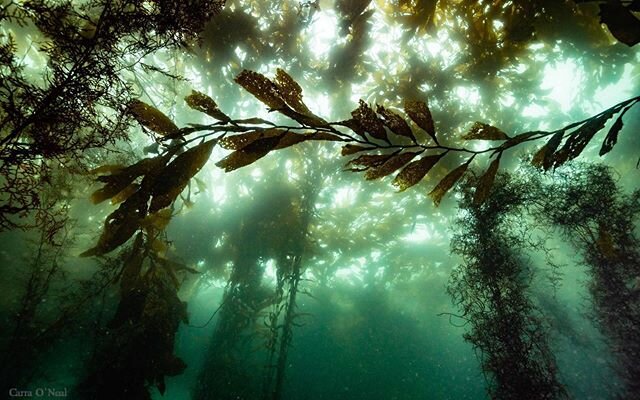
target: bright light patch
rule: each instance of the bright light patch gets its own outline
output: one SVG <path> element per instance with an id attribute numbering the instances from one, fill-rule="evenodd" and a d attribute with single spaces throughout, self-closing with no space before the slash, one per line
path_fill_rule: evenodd
<path id="1" fill-rule="evenodd" d="M 477 105 L 480 100 L 480 96 L 478 88 L 461 87 L 457 87 L 455 90 L 456 94 L 461 101 L 468 104 L 473 105 Z"/>
<path id="2" fill-rule="evenodd" d="M 245 57 L 246 57 L 247 53 L 244 51 L 238 46 L 238 48 L 237 46 L 234 52 L 240 61 L 244 61 Z"/>
<path id="3" fill-rule="evenodd" d="M 367 260 L 361 257 L 356 260 L 357 263 L 345 268 L 341 268 L 336 271 L 335 276 L 337 279 L 345 281 L 350 284 L 354 285 L 362 282 L 364 275 L 364 266 Z"/>
<path id="4" fill-rule="evenodd" d="M 347 186 L 347 187 L 338 188 L 333 197 L 333 203 L 334 207 L 346 207 L 350 206 L 354 204 L 358 194 L 356 189 L 352 187 Z"/>
<path id="5" fill-rule="evenodd" d="M 265 264 L 264 277 L 269 280 L 272 281 L 276 281 L 277 279 L 277 270 L 276 263 L 274 259 L 269 259 Z"/>
<path id="6" fill-rule="evenodd" d="M 569 59 L 546 67 L 544 73 L 545 77 L 540 88 L 551 91 L 547 97 L 559 103 L 562 111 L 565 112 L 569 111 L 573 106 L 575 99 L 584 80 L 584 72 L 578 66 L 574 60 Z"/>
<path id="7" fill-rule="evenodd" d="M 316 114 L 320 116 L 326 116 L 331 115 L 331 107 L 329 95 L 323 94 L 319 95 L 310 96 L 309 98 L 305 97 L 305 101 L 308 105 L 311 110 Z"/>
<path id="8" fill-rule="evenodd" d="M 412 232 L 402 237 L 402 240 L 409 242 L 423 242 L 428 240 L 432 238 L 432 234 L 428 227 L 425 223 L 417 223 L 414 228 Z"/>
<path id="9" fill-rule="evenodd" d="M 546 115 L 548 111 L 544 109 L 544 108 L 537 104 L 531 104 L 523 109 L 522 115 L 526 117 L 533 117 L 533 118 L 542 116 Z"/>
<path id="10" fill-rule="evenodd" d="M 338 21 L 334 11 L 323 11 L 315 14 L 312 22 L 310 25 L 309 37 L 308 44 L 312 54 L 318 58 L 324 58 L 328 53 L 335 43 L 338 27 Z"/>
<path id="11" fill-rule="evenodd" d="M 636 69 L 636 65 L 630 64 L 625 64 L 624 71 L 621 78 L 617 82 L 609 84 L 597 92 L 594 97 L 595 103 L 593 106 L 588 109 L 588 113 L 594 114 L 605 108 L 622 101 L 632 96 L 633 82 L 638 80 L 638 74 L 633 75 Z"/>
<path id="12" fill-rule="evenodd" d="M 259 179 L 264 175 L 263 171 L 259 168 L 256 168 L 251 172 L 251 176 L 255 179 Z"/>

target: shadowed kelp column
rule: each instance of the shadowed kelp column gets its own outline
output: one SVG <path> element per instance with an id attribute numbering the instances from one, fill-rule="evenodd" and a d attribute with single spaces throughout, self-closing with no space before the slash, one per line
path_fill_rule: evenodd
<path id="1" fill-rule="evenodd" d="M 471 327 L 463 336 L 477 351 L 488 386 L 487 390 L 492 399 L 505 399 L 534 400 L 567 398 L 565 390 L 558 380 L 555 360 L 550 350 L 547 337 L 548 329 L 540 313 L 528 296 L 528 287 L 533 274 L 525 253 L 528 243 L 519 228 L 521 220 L 517 212 L 527 202 L 528 188 L 521 183 L 515 183 L 506 175 L 497 176 L 491 195 L 482 206 L 474 205 L 474 183 L 470 178 L 463 187 L 457 233 L 452 240 L 452 250 L 463 258 L 463 263 L 453 271 L 448 290 L 455 304 L 462 313 L 460 317 Z"/>
<path id="2" fill-rule="evenodd" d="M 615 369 L 621 380 L 622 387 L 615 391 L 618 399 L 636 399 L 640 390 L 640 286 L 640 251 L 638 238 L 634 232 L 640 211 L 640 191 L 636 191 L 631 195 L 624 195 L 611 169 L 601 165 L 578 164 L 571 169 L 555 172 L 553 181 L 544 186 L 538 202 L 541 206 L 535 209 L 538 220 L 545 220 L 559 229 L 580 255 L 590 277 L 589 288 L 592 300 L 594 322 L 606 337 L 616 362 Z"/>

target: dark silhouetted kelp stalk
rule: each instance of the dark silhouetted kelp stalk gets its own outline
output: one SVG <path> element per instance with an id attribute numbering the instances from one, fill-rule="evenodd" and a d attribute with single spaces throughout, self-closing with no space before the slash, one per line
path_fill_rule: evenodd
<path id="1" fill-rule="evenodd" d="M 616 360 L 615 369 L 622 381 L 622 388 L 615 390 L 619 399 L 636 399 L 640 391 L 640 294 L 640 243 L 635 232 L 637 219 L 640 214 L 640 191 L 636 191 L 631 195 L 625 195 L 616 182 L 613 172 L 605 166 L 581 164 L 555 173 L 552 181 L 545 186 L 540 198 L 542 207 L 537 209 L 537 217 L 548 221 L 558 227 L 582 257 L 591 279 L 589 289 L 592 297 L 594 321 L 606 337 Z"/>
<path id="2" fill-rule="evenodd" d="M 547 336 L 548 328 L 542 315 L 529 298 L 528 288 L 533 271 L 524 254 L 528 244 L 517 228 L 518 223 L 514 218 L 527 199 L 527 188 L 513 183 L 507 175 L 499 175 L 490 198 L 481 206 L 474 205 L 474 183 L 471 178 L 465 182 L 460 203 L 459 233 L 452 240 L 452 250 L 463 257 L 463 263 L 453 271 L 448 290 L 462 315 L 458 317 L 471 326 L 464 336 L 478 351 L 483 371 L 488 384 L 489 395 L 494 399 L 558 399 L 567 397 L 566 391 L 558 380 L 555 360 L 549 346 Z"/>
<path id="3" fill-rule="evenodd" d="M 311 182 L 307 182 L 300 192 L 294 188 L 282 186 L 277 191 L 270 185 L 260 207 L 253 208 L 239 225 L 233 239 L 237 246 L 232 271 L 224 293 L 216 326 L 196 385 L 193 391 L 194 398 L 205 400 L 210 399 L 261 398 L 277 399 L 281 396 L 286 366 L 287 351 L 292 339 L 296 315 L 296 298 L 302 270 L 301 260 L 306 244 L 307 229 L 317 188 Z M 271 289 L 264 280 L 265 262 L 268 258 L 275 262 L 276 276 L 275 288 Z M 273 231 L 277 225 L 280 231 Z M 265 315 L 264 310 L 268 308 L 269 312 Z"/>
<path id="4" fill-rule="evenodd" d="M 163 394 L 165 390 L 165 377 L 180 374 L 186 367 L 185 363 L 173 354 L 175 335 L 180 323 L 187 322 L 186 305 L 176 296 L 180 285 L 176 274 L 185 268 L 179 264 L 163 258 L 152 246 L 153 241 L 147 240 L 141 232 L 136 238 L 131 248 L 124 252 L 120 263 L 115 264 L 120 282 L 119 302 L 112 318 L 103 330 L 93 357 L 87 362 L 86 375 L 75 390 L 74 395 L 84 399 L 112 399 L 116 398 L 151 399 L 150 389 L 153 385 Z"/>

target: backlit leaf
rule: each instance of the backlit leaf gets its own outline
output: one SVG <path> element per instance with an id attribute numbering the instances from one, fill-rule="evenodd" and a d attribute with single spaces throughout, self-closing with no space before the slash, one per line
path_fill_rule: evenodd
<path id="1" fill-rule="evenodd" d="M 368 146 L 362 146 L 356 145 L 348 144 L 344 146 L 343 146 L 341 151 L 341 155 L 344 156 L 353 154 L 364 151 L 375 149 L 374 147 Z"/>
<path id="2" fill-rule="evenodd" d="M 434 121 L 428 106 L 426 102 L 406 100 L 405 102 L 404 109 L 407 115 L 421 128 L 437 143 L 438 143 L 436 136 Z"/>
<path id="3" fill-rule="evenodd" d="M 399 115 L 391 111 L 386 109 L 382 106 L 378 105 L 377 108 L 377 113 L 384 118 L 384 122 L 389 128 L 393 132 L 398 135 L 410 138 L 411 140 L 415 142 L 415 138 L 411 129 L 404 119 Z"/>
<path id="4" fill-rule="evenodd" d="M 140 185 L 133 183 L 135 184 L 130 184 L 121 191 L 111 198 L 111 204 L 114 205 L 121 203 L 124 201 L 133 194 L 140 188 Z"/>
<path id="5" fill-rule="evenodd" d="M 184 152 L 179 155 L 163 169 L 159 173 L 155 179 L 153 188 L 151 189 L 152 199 L 150 207 L 150 212 L 154 212 L 170 205 L 175 199 L 184 189 L 187 185 L 189 181 L 207 162 L 216 143 L 216 139 L 213 139 L 193 147 Z"/>
<path id="6" fill-rule="evenodd" d="M 542 167 L 546 171 L 552 167 L 553 163 L 553 156 L 556 150 L 559 146 L 562 140 L 564 135 L 564 131 L 563 130 L 554 134 L 545 145 L 541 147 L 539 151 L 535 154 L 531 161 L 532 165 L 538 167 Z"/>
<path id="7" fill-rule="evenodd" d="M 277 143 L 276 149 L 281 149 L 306 141 L 314 140 L 317 141 L 343 141 L 343 139 L 338 136 L 325 132 L 316 132 L 304 134 L 290 132 L 286 132 L 281 138 L 278 144 Z"/>
<path id="8" fill-rule="evenodd" d="M 128 167 L 118 169 L 112 175 L 100 176 L 96 179 L 107 184 L 103 187 L 95 192 L 91 195 L 91 201 L 95 204 L 100 203 L 117 195 L 127 188 L 135 179 L 161 167 L 169 160 L 163 156 L 158 156 L 151 158 L 146 158 Z"/>
<path id="9" fill-rule="evenodd" d="M 610 152 L 617 142 L 619 132 L 620 132 L 624 125 L 623 122 L 623 117 L 628 110 L 636 104 L 633 102 L 622 110 L 607 134 L 598 155 L 602 156 Z"/>
<path id="10" fill-rule="evenodd" d="M 476 189 L 473 201 L 474 205 L 478 206 L 484 203 L 489 196 L 492 187 L 498 170 L 499 168 L 500 156 L 499 154 L 491 163 L 489 167 L 482 177 L 479 180 Z"/>
<path id="11" fill-rule="evenodd" d="M 424 157 L 419 160 L 414 161 L 410 163 L 397 175 L 392 184 L 397 187 L 398 187 L 399 191 L 403 191 L 410 187 L 415 185 L 423 179 L 426 175 L 446 153 L 440 153 L 442 154 L 431 155 Z"/>
<path id="12" fill-rule="evenodd" d="M 286 106 L 285 102 L 280 96 L 277 86 L 270 80 L 263 75 L 249 70 L 243 70 L 234 80 L 255 97 L 273 110 L 277 110 L 284 109 Z"/>
<path id="13" fill-rule="evenodd" d="M 97 255 L 102 255 L 112 251 L 124 243 L 139 229 L 141 220 L 143 219 L 147 211 L 148 194 L 142 191 L 139 191 L 131 196 L 106 218 L 104 225 L 103 231 L 96 246 L 80 254 L 81 257 L 85 257 Z"/>
<path id="14" fill-rule="evenodd" d="M 281 96 L 292 109 L 301 114 L 308 117 L 317 119 L 318 124 L 322 123 L 326 124 L 326 122 L 313 114 L 304 103 L 302 100 L 302 89 L 296 81 L 282 69 L 277 69 L 275 79 L 275 83 Z"/>
<path id="15" fill-rule="evenodd" d="M 365 177 L 368 180 L 372 180 L 380 178 L 388 175 L 394 172 L 399 169 L 405 165 L 420 153 L 414 152 L 406 152 L 404 153 L 396 154 L 387 160 L 381 165 L 375 168 L 371 168 L 366 172 Z"/>
<path id="16" fill-rule="evenodd" d="M 370 106 L 361 99 L 359 102 L 359 107 L 351 113 L 353 117 L 364 129 L 368 133 L 374 138 L 387 141 L 387 134 L 383 122 L 379 119 L 374 111 L 369 107 Z"/>
<path id="17" fill-rule="evenodd" d="M 556 168 L 580 155 L 597 132 L 601 130 L 605 126 L 606 122 L 615 112 L 610 111 L 590 119 L 577 129 L 575 132 L 571 133 L 561 149 L 556 152 L 553 157 L 553 167 Z"/>
<path id="18" fill-rule="evenodd" d="M 269 137 L 277 136 L 281 136 L 285 131 L 278 129 L 273 129 L 267 129 L 252 131 L 236 135 L 231 136 L 227 136 L 221 139 L 219 143 L 221 147 L 230 150 L 239 150 L 251 143 L 259 139 Z"/>
<path id="19" fill-rule="evenodd" d="M 468 132 L 461 139 L 468 140 L 507 140 L 511 138 L 508 135 L 499 129 L 493 126 L 480 122 L 475 122 Z"/>
<path id="20" fill-rule="evenodd" d="M 468 168 L 470 160 L 456 168 L 447 174 L 429 194 L 434 203 L 436 207 L 440 204 L 442 199 L 446 194 L 457 182 L 464 174 Z"/>
<path id="21" fill-rule="evenodd" d="M 510 138 L 499 147 L 504 150 L 518 145 L 528 140 L 534 136 L 547 133 L 548 132 L 542 131 L 531 131 L 522 133 Z"/>
<path id="22" fill-rule="evenodd" d="M 219 109 L 215 101 L 205 94 L 197 91 L 193 90 L 191 94 L 184 98 L 188 106 L 193 109 L 204 113 L 218 120 L 224 122 L 228 122 L 232 120 Z"/>
<path id="23" fill-rule="evenodd" d="M 170 118 L 154 107 L 139 100 L 134 100 L 129 103 L 129 111 L 140 124 L 157 133 L 163 136 L 172 134 L 178 131 L 179 129 Z"/>
<path id="24" fill-rule="evenodd" d="M 349 161 L 346 165 L 346 167 L 351 167 L 350 170 L 355 171 L 363 171 L 371 168 L 380 166 L 386 162 L 394 154 L 368 155 L 362 155 L 354 159 Z"/>
<path id="25" fill-rule="evenodd" d="M 152 213 L 146 216 L 141 223 L 141 227 L 148 229 L 153 229 L 159 231 L 164 230 L 171 220 L 172 216 L 173 216 L 171 208 L 167 207 Z"/>
<path id="26" fill-rule="evenodd" d="M 284 131 L 280 131 L 279 135 L 260 138 L 250 143 L 239 150 L 235 151 L 216 163 L 216 166 L 223 168 L 227 172 L 243 167 L 252 163 L 268 154 L 271 150 L 275 149 L 284 133 Z"/>
<path id="27" fill-rule="evenodd" d="M 344 126 L 350 129 L 359 136 L 363 138 L 366 138 L 365 131 L 364 127 L 355 119 L 351 119 L 347 120 L 341 121 L 336 124 L 343 126 Z"/>

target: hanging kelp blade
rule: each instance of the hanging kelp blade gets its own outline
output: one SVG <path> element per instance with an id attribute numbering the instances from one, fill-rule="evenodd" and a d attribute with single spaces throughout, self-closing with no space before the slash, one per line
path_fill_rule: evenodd
<path id="1" fill-rule="evenodd" d="M 396 171 L 401 168 L 409 162 L 420 153 L 416 152 L 404 152 L 406 153 L 397 154 L 393 156 L 386 161 L 378 167 L 369 169 L 365 175 L 366 180 L 374 180 L 388 175 Z"/>
<path id="2" fill-rule="evenodd" d="M 154 107 L 139 100 L 134 100 L 129 103 L 129 111 L 140 124 L 160 135 L 165 136 L 173 134 L 180 129 L 174 124 L 172 120 L 163 113 Z"/>
<path id="3" fill-rule="evenodd" d="M 191 94 L 185 98 L 187 105 L 194 110 L 199 111 L 206 114 L 215 119 L 226 123 L 232 120 L 218 108 L 218 106 L 214 100 L 205 94 L 197 91 L 193 90 Z"/>
<path id="4" fill-rule="evenodd" d="M 448 173 L 429 194 L 434 203 L 437 208 L 441 202 L 441 201 L 446 194 L 456 183 L 463 176 L 467 169 L 471 160 L 470 160 Z"/>
<path id="5" fill-rule="evenodd" d="M 500 159 L 499 155 L 490 165 L 487 170 L 484 174 L 479 180 L 476 189 L 473 202 L 476 207 L 484 203 L 488 198 L 490 194 L 499 167 Z"/>
<path id="6" fill-rule="evenodd" d="M 386 109 L 382 106 L 378 105 L 377 108 L 377 113 L 384 118 L 384 123 L 391 131 L 397 135 L 409 138 L 414 142 L 417 141 L 411 129 L 405 120 L 401 116 L 394 112 Z"/>
<path id="7" fill-rule="evenodd" d="M 147 210 L 147 206 L 148 196 L 141 192 L 137 192 L 120 205 L 121 206 L 108 216 L 105 221 L 103 231 L 96 246 L 80 254 L 83 257 L 102 255 L 110 252 L 126 242 L 140 227 L 140 223 L 146 214 Z"/>
<path id="8" fill-rule="evenodd" d="M 470 129 L 461 139 L 468 140 L 506 140 L 511 139 L 506 133 L 495 127 L 481 122 L 476 121 Z"/>
<path id="9" fill-rule="evenodd" d="M 374 138 L 381 140 L 388 141 L 388 140 L 384 124 L 378 117 L 371 107 L 367 103 L 362 100 L 359 100 L 359 107 L 350 113 L 355 121 L 356 120 L 361 127 Z"/>
<path id="10" fill-rule="evenodd" d="M 190 180 L 207 162 L 217 141 L 215 138 L 193 147 L 179 155 L 160 172 L 151 191 L 152 199 L 150 207 L 150 212 L 154 212 L 170 205 L 184 189 Z"/>
<path id="11" fill-rule="evenodd" d="M 400 192 L 401 192 L 419 183 L 446 153 L 439 154 L 426 156 L 419 160 L 413 161 L 410 163 L 397 175 L 392 184 L 398 188 Z"/>
<path id="12" fill-rule="evenodd" d="M 435 124 L 429 108 L 426 102 L 406 100 L 404 107 L 405 113 L 422 129 L 433 139 L 435 143 L 438 143 L 436 136 Z"/>

